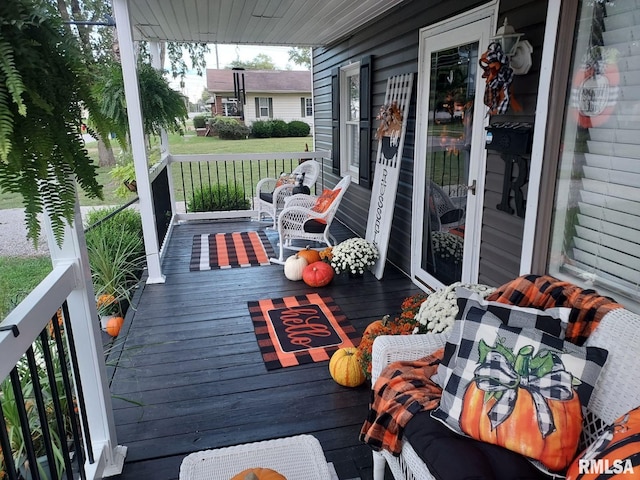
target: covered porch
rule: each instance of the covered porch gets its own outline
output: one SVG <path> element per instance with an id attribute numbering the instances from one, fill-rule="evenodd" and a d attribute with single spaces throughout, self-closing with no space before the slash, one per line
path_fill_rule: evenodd
<path id="1" fill-rule="evenodd" d="M 247 306 L 247 301 L 317 292 L 331 296 L 360 335 L 368 324 L 386 314 L 398 314 L 403 299 L 419 291 L 405 275 L 390 266 L 381 282 L 368 272 L 360 280 L 337 275 L 330 285 L 317 289 L 286 279 L 280 265 L 205 271 L 188 271 L 193 235 L 265 229 L 265 222 L 227 221 L 190 222 L 174 227 L 167 245 L 162 266 L 166 279 L 162 284 L 142 285 L 134 298 L 134 308 L 127 315 L 122 332 L 116 341 L 117 348 L 107 360 L 118 442 L 129 449 L 121 479 L 152 480 L 177 479 L 181 460 L 190 452 L 308 433 L 319 439 L 328 462 L 332 462 L 340 479 L 371 478 L 371 449 L 357 440 L 359 430 L 366 415 L 370 392 L 370 382 L 356 388 L 341 387 L 330 378 L 327 361 L 267 371 L 262 359 Z M 354 235 L 342 225 L 334 221 L 332 230 L 338 241 Z M 266 229 L 267 236 L 275 248 L 277 233 Z"/>

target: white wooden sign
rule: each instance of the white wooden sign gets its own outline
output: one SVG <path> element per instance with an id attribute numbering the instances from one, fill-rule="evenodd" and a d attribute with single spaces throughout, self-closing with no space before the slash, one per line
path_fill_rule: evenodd
<path id="1" fill-rule="evenodd" d="M 371 196 L 366 235 L 366 239 L 377 246 L 380 256 L 372 271 L 378 280 L 382 278 L 386 261 L 389 239 L 393 216 L 406 128 L 406 117 L 408 112 L 413 83 L 413 73 L 409 73 L 388 78 L 385 102 L 378 117 L 380 124 L 378 131 L 378 145 L 374 179 Z"/>

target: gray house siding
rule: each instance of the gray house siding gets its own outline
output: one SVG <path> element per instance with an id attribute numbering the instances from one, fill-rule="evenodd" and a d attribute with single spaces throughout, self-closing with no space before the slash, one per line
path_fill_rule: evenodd
<path id="1" fill-rule="evenodd" d="M 411 72 L 417 75 L 418 69 L 419 29 L 483 4 L 477 0 L 428 2 L 416 0 L 406 2 L 377 21 L 365 27 L 347 39 L 332 46 L 313 50 L 313 84 L 315 107 L 315 133 L 316 149 L 332 150 L 332 98 L 331 75 L 335 68 L 359 61 L 362 57 L 371 55 L 371 115 L 372 119 L 370 153 L 372 175 L 377 149 L 375 116 L 384 102 L 387 79 L 391 76 Z M 485 194 L 484 226 L 481 251 L 480 282 L 497 285 L 518 274 L 522 241 L 523 219 L 498 211 L 495 207 L 500 201 L 504 163 L 498 154 L 490 154 L 488 161 L 487 190 Z M 410 106 L 395 209 L 388 254 L 388 260 L 407 273 L 411 270 L 411 237 L 414 147 L 415 143 L 417 76 L 415 77 Z M 516 78 L 516 97 L 525 109 L 520 114 L 497 117 L 491 121 L 533 121 L 536 98 L 546 1 L 501 1 L 500 19 L 507 15 L 510 23 L 516 26 L 534 46 L 534 66 L 528 76 Z M 343 199 L 338 218 L 360 236 L 365 236 L 371 192 L 367 186 L 353 184 Z M 339 179 L 328 164 L 323 173 L 326 184 L 331 188 Z"/>

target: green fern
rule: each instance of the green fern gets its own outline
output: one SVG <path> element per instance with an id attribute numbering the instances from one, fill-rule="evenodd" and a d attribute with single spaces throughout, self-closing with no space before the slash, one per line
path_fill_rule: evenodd
<path id="1" fill-rule="evenodd" d="M 73 219 L 76 198 L 74 178 L 90 198 L 102 198 L 102 188 L 97 182 L 97 171 L 86 151 L 80 129 L 83 106 L 93 112 L 93 128 L 105 138 L 113 128 L 112 121 L 98 110 L 90 88 L 92 78 L 75 40 L 70 33 L 52 13 L 51 5 L 43 0 L 2 0 L 0 4 L 0 189 L 22 195 L 29 238 L 36 243 L 40 232 L 39 215 L 45 208 L 50 215 L 56 242 L 61 242 L 65 225 Z"/>

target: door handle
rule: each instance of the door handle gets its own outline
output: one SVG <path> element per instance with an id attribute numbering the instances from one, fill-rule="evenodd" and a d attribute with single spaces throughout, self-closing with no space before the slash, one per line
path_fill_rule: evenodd
<path id="1" fill-rule="evenodd" d="M 474 196 L 476 193 L 476 187 L 477 183 L 475 179 L 474 179 L 471 184 L 467 186 L 467 191 L 470 191 Z"/>

